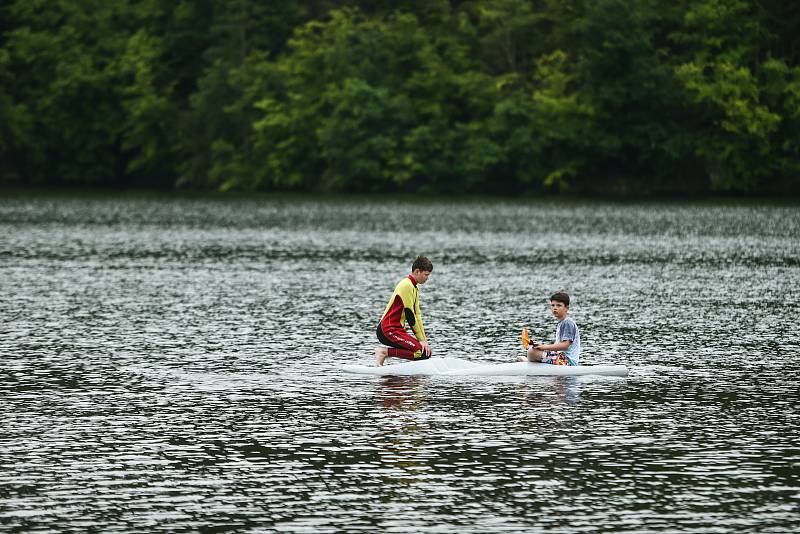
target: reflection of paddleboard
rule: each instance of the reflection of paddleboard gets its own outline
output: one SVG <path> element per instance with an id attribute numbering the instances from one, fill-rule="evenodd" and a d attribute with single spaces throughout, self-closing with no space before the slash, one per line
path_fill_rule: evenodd
<path id="1" fill-rule="evenodd" d="M 520 362 L 496 364 L 486 364 L 473 362 L 456 358 L 431 358 L 426 360 L 410 361 L 380 367 L 359 365 L 341 365 L 342 370 L 352 373 L 376 375 L 436 375 L 521 376 L 527 375 L 548 376 L 604 375 L 611 376 L 627 376 L 629 370 L 623 365 L 593 365 L 563 366 L 539 363 Z"/>

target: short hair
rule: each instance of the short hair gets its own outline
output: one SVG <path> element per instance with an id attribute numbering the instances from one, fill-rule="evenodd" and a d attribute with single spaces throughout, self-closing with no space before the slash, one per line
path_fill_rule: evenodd
<path id="1" fill-rule="evenodd" d="M 555 301 L 563 303 L 564 305 L 568 307 L 570 303 L 570 298 L 568 294 L 564 292 L 557 292 L 550 296 L 550 301 Z"/>
<path id="2" fill-rule="evenodd" d="M 423 256 L 418 256 L 414 261 L 412 265 L 412 272 L 418 269 L 422 271 L 432 272 L 433 268 L 433 264 L 427 257 Z"/>

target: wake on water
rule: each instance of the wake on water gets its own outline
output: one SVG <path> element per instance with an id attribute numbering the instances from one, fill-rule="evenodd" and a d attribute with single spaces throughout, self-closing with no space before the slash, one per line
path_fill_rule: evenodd
<path id="1" fill-rule="evenodd" d="M 461 375 L 478 376 L 523 376 L 527 375 L 542 376 L 565 376 L 588 375 L 627 376 L 629 370 L 623 365 L 592 365 L 564 366 L 538 363 L 520 362 L 496 364 L 477 363 L 457 358 L 432 358 L 425 360 L 404 362 L 380 367 L 349 364 L 340 366 L 342 370 L 350 373 L 376 375 L 401 375 L 405 376 L 420 375 L 442 375 L 457 376 Z"/>

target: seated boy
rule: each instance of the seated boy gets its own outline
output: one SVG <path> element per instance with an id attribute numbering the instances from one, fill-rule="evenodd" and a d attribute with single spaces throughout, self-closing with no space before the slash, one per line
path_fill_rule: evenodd
<path id="1" fill-rule="evenodd" d="M 553 344 L 542 344 L 532 343 L 528 346 L 527 357 L 520 357 L 519 361 L 539 362 L 557 365 L 579 365 L 579 359 L 581 350 L 579 330 L 574 320 L 568 316 L 570 299 L 568 294 L 561 292 L 557 292 L 550 297 L 550 306 L 552 314 L 558 320 Z"/>

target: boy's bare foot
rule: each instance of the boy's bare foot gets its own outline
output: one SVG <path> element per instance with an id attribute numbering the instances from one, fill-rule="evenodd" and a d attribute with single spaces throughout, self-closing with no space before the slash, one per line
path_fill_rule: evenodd
<path id="1" fill-rule="evenodd" d="M 529 361 L 527 357 L 525 356 L 518 356 L 517 360 L 520 362 L 527 362 Z"/>
<path id="2" fill-rule="evenodd" d="M 376 347 L 374 350 L 375 356 L 376 366 L 383 366 L 386 358 L 388 357 L 388 349 L 384 347 Z"/>

